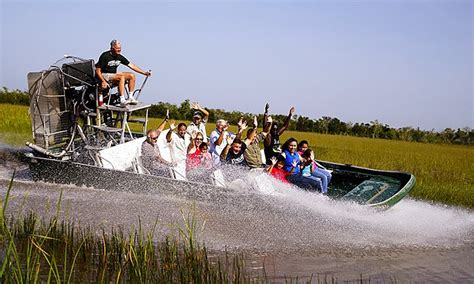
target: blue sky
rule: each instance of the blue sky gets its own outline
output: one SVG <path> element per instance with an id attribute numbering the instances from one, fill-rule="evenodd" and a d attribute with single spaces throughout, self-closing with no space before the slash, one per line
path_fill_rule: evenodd
<path id="1" fill-rule="evenodd" d="M 108 49 L 110 40 L 116 38 L 122 42 L 122 52 L 131 61 L 143 68 L 153 70 L 153 74 L 140 98 L 147 102 L 163 101 L 177 104 L 188 98 L 208 107 L 256 113 L 263 112 L 264 103 L 269 102 L 273 113 L 286 114 L 291 105 L 296 107 L 296 114 L 316 118 L 323 116 L 336 117 L 345 122 L 369 122 L 376 119 L 393 127 L 408 126 L 439 130 L 446 128 L 474 127 L 473 74 L 473 1 L 181 1 L 171 2 L 132 1 L 1 1 L 0 85 L 13 89 L 27 90 L 26 76 L 28 72 L 46 69 L 65 53 L 97 60 L 101 52 Z"/>

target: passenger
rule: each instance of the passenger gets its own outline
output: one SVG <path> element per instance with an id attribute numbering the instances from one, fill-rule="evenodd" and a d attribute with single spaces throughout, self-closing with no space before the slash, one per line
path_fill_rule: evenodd
<path id="1" fill-rule="evenodd" d="M 231 165 L 247 166 L 247 163 L 245 159 L 244 154 L 247 148 L 246 144 L 242 142 L 241 137 L 242 133 L 247 127 L 245 121 L 241 118 L 238 124 L 239 127 L 238 132 L 234 139 L 230 136 L 227 137 L 227 141 L 226 146 L 223 150 L 221 154 L 221 160 Z"/>
<path id="2" fill-rule="evenodd" d="M 151 174 L 159 176 L 171 177 L 170 167 L 176 166 L 175 164 L 168 162 L 161 157 L 159 150 L 156 144 L 161 131 L 159 128 L 156 130 L 152 129 L 147 131 L 147 139 L 142 143 L 141 150 L 141 160 L 143 167 L 147 169 Z"/>
<path id="3" fill-rule="evenodd" d="M 187 171 L 189 171 L 200 167 L 201 163 L 201 159 L 202 155 L 200 146 L 203 142 L 203 136 L 201 132 L 198 132 L 194 131 L 191 135 L 191 141 L 188 147 L 187 154 L 186 167 Z"/>
<path id="4" fill-rule="evenodd" d="M 201 107 L 198 103 L 192 103 L 191 108 L 195 110 L 193 118 L 193 121 L 188 125 L 187 132 L 191 135 L 193 131 L 198 131 L 202 133 L 203 135 L 203 142 L 208 142 L 208 139 L 206 131 L 206 124 L 209 116 L 209 112 L 205 109 Z"/>
<path id="5" fill-rule="evenodd" d="M 203 182 L 212 183 L 210 168 L 212 168 L 212 159 L 210 153 L 208 153 L 208 147 L 207 143 L 203 142 L 203 135 L 199 132 L 194 132 L 192 136 L 192 141 L 188 147 L 188 151 L 186 163 L 187 169 L 187 176 L 188 180 L 199 182 Z"/>
<path id="6" fill-rule="evenodd" d="M 283 125 L 279 130 L 278 124 L 274 121 L 268 134 L 265 138 L 264 143 L 264 151 L 267 165 L 271 165 L 271 158 L 280 155 L 281 151 L 280 137 L 289 126 L 292 117 L 295 111 L 295 107 L 291 107 L 288 115 Z M 268 114 L 268 103 L 265 110 L 265 116 L 269 115 Z"/>
<path id="7" fill-rule="evenodd" d="M 305 149 L 302 155 L 311 161 L 312 167 L 311 171 L 311 175 L 321 180 L 322 190 L 323 193 L 327 193 L 328 189 L 328 186 L 331 180 L 332 176 L 331 172 L 319 166 L 315 159 L 314 151 L 308 148 L 308 143 L 306 142 L 307 143 L 302 145 L 301 149 Z"/>
<path id="8" fill-rule="evenodd" d="M 283 156 L 279 155 L 277 159 L 277 157 L 272 157 L 271 160 L 272 164 L 267 168 L 267 172 L 272 176 L 281 182 L 289 184 L 289 181 L 287 180 L 287 176 L 291 174 L 296 166 L 296 161 L 293 165 L 293 169 L 289 172 L 284 171 L 285 162 L 285 158 Z"/>
<path id="9" fill-rule="evenodd" d="M 226 146 L 227 145 L 227 141 L 226 137 L 230 135 L 227 131 L 228 127 L 228 123 L 224 120 L 220 119 L 216 121 L 216 129 L 211 133 L 210 138 L 210 152 L 212 156 L 214 163 L 214 165 L 219 165 L 220 163 L 220 156 L 223 150 Z"/>
<path id="10" fill-rule="evenodd" d="M 297 140 L 293 138 L 290 138 L 283 144 L 282 149 L 282 154 L 285 158 L 285 162 L 284 171 L 291 173 L 287 178 L 289 182 L 298 186 L 305 189 L 313 190 L 317 190 L 319 187 L 319 183 L 311 179 L 303 178 L 301 172 L 301 168 L 304 164 L 302 165 L 300 156 L 297 152 Z"/>
<path id="11" fill-rule="evenodd" d="M 226 147 L 224 149 L 221 154 L 221 159 L 227 163 L 231 165 L 235 165 L 247 167 L 247 163 L 244 157 L 244 153 L 246 149 L 246 144 L 242 142 L 242 140 L 238 138 L 233 139 L 229 135 Z"/>
<path id="12" fill-rule="evenodd" d="M 167 133 L 166 138 L 167 142 L 170 143 L 171 154 L 172 160 L 177 164 L 174 168 L 175 173 L 177 179 L 186 179 L 186 163 L 187 153 L 188 147 L 190 143 L 190 136 L 187 132 L 187 127 L 185 123 L 180 123 L 177 128 L 179 132 L 175 133 L 174 128 L 176 130 L 175 121 L 170 121 L 170 131 Z"/>
<path id="13" fill-rule="evenodd" d="M 302 160 L 302 177 L 306 179 L 310 179 L 313 180 L 318 183 L 318 188 L 320 189 L 321 193 L 326 194 L 327 192 L 327 183 L 323 184 L 322 180 L 319 178 L 312 175 L 314 168 L 315 165 L 314 160 L 314 155 L 312 150 L 310 149 L 306 149 L 301 156 Z"/>
<path id="14" fill-rule="evenodd" d="M 206 142 L 202 142 L 200 146 L 199 145 L 199 149 L 201 153 L 201 168 L 207 169 L 208 170 L 213 168 L 213 160 L 211 155 L 208 150 L 208 145 Z"/>
<path id="15" fill-rule="evenodd" d="M 96 75 L 100 81 L 100 89 L 103 90 L 110 88 L 113 83 L 118 84 L 118 92 L 120 96 L 120 102 L 121 106 L 125 106 L 127 104 L 135 104 L 138 102 L 131 96 L 127 102 L 125 99 L 125 83 L 128 82 L 129 94 L 133 95 L 135 87 L 135 74 L 130 72 L 123 72 L 117 73 L 117 67 L 121 64 L 125 65 L 136 72 L 146 76 L 151 76 L 151 71 L 144 71 L 139 67 L 132 63 L 121 54 L 121 43 L 117 40 L 112 40 L 110 44 L 110 50 L 103 52 L 100 56 L 98 61 L 95 65 L 96 69 Z"/>
<path id="16" fill-rule="evenodd" d="M 297 150 L 300 155 L 301 155 L 308 149 L 309 145 L 307 141 L 305 140 L 301 140 L 298 144 Z"/>
<path id="17" fill-rule="evenodd" d="M 259 143 L 264 140 L 272 124 L 272 117 L 267 115 L 265 126 L 262 132 L 261 131 L 258 135 L 257 132 L 258 121 L 255 115 L 253 124 L 253 128 L 247 131 L 247 136 L 244 142 L 248 146 L 244 153 L 245 159 L 248 165 L 251 169 L 264 168 L 265 164 L 263 163 L 261 151 Z"/>

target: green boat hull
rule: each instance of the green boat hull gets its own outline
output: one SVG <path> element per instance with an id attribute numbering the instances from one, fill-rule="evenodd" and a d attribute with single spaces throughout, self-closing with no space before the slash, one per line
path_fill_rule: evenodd
<path id="1" fill-rule="evenodd" d="M 412 190 L 416 182 L 415 176 L 409 173 L 393 171 L 387 171 L 358 167 L 346 164 L 340 164 L 323 161 L 317 161 L 325 168 L 332 171 L 333 176 L 329 186 L 328 195 L 335 199 L 353 201 L 366 206 L 381 208 L 388 208 L 396 204 Z"/>

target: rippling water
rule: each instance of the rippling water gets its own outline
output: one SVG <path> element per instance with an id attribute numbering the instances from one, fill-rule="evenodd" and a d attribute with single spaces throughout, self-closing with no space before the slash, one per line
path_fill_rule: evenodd
<path id="1" fill-rule="evenodd" d="M 242 252 L 249 256 L 248 265 L 258 270 L 265 265 L 267 274 L 277 277 L 290 276 L 328 275 L 339 280 L 358 280 L 361 272 L 364 279 L 392 281 L 421 280 L 443 282 L 447 281 L 466 282 L 474 281 L 474 215 L 471 211 L 413 200 L 406 198 L 388 211 L 379 211 L 354 204 L 331 200 L 321 195 L 296 190 L 279 184 L 263 187 L 264 192 L 254 191 L 255 186 L 248 177 L 241 184 L 235 184 L 237 194 L 216 201 L 208 198 L 191 199 L 161 194 L 142 194 L 42 183 L 34 183 L 28 177 L 28 172 L 24 164 L 4 160 L 0 169 L 0 193 L 3 197 L 13 167 L 20 168 L 19 175 L 14 186 L 9 212 L 16 215 L 32 210 L 42 215 L 54 214 L 59 194 L 63 190 L 62 215 L 84 225 L 91 225 L 99 231 L 103 228 L 120 227 L 127 229 L 137 226 L 139 217 L 143 227 L 151 228 L 157 219 L 161 225 L 156 233 L 157 239 L 170 232 L 170 224 L 182 222 L 182 212 L 193 212 L 199 222 L 199 238 L 212 251 L 228 250 Z"/>

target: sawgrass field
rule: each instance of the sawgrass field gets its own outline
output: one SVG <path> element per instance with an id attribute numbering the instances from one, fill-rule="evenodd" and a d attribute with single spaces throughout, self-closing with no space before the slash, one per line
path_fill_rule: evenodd
<path id="1" fill-rule="evenodd" d="M 282 144 L 288 137 L 294 137 L 299 141 L 304 139 L 308 141 L 311 149 L 315 150 L 317 159 L 378 169 L 410 172 L 416 176 L 417 184 L 410 194 L 411 197 L 445 204 L 466 207 L 474 210 L 474 147 L 470 146 L 439 144 L 429 144 L 334 135 L 327 135 L 305 132 L 286 131 L 281 138 Z M 28 107 L 4 104 L 0 104 L 0 142 L 16 146 L 24 145 L 25 141 L 32 141 L 31 126 L 30 119 L 28 115 Z M 151 117 L 148 128 L 157 127 L 162 120 Z M 208 134 L 213 130 L 214 125 L 210 123 L 207 127 Z M 232 126 L 231 130 L 235 131 L 237 126 Z"/>

